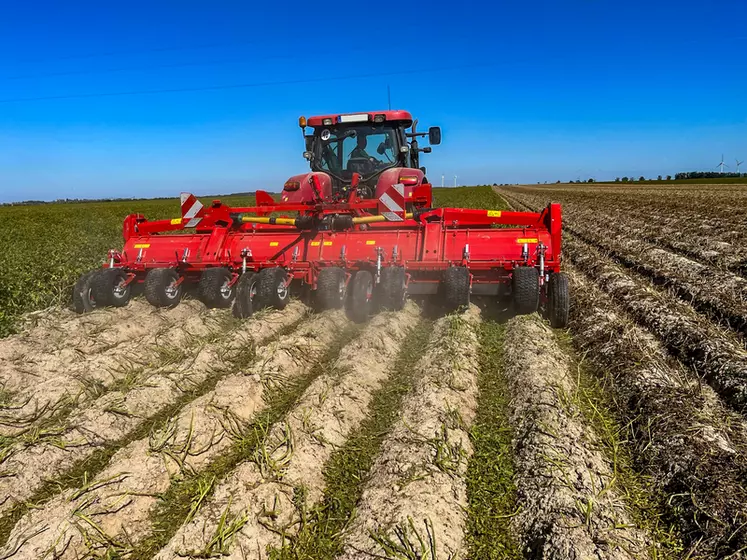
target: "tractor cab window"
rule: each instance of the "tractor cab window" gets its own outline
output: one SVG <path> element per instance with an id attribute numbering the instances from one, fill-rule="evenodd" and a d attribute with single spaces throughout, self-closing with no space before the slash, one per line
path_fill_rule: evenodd
<path id="1" fill-rule="evenodd" d="M 397 163 L 398 146 L 397 141 L 397 130 L 391 127 L 365 125 L 331 129 L 324 129 L 318 131 L 317 156 L 320 168 L 339 177 L 350 177 L 355 172 L 360 173 L 364 178 L 369 177 Z"/>

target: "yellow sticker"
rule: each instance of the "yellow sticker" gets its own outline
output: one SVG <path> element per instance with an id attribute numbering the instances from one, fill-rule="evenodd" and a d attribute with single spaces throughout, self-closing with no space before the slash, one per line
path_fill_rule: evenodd
<path id="1" fill-rule="evenodd" d="M 139 249 L 145 249 L 150 247 L 150 244 L 146 243 L 142 243 L 140 244 L 136 244 L 135 243 L 134 248 Z"/>
<path id="2" fill-rule="evenodd" d="M 315 247 L 320 245 L 320 242 L 318 241 L 312 241 L 310 245 Z"/>
<path id="3" fill-rule="evenodd" d="M 536 238 L 518 238 L 517 241 L 517 243 L 538 243 L 538 239 Z"/>
<path id="4" fill-rule="evenodd" d="M 488 210 L 487 212 L 487 216 L 490 217 L 500 217 L 502 212 L 499 210 Z"/>
<path id="5" fill-rule="evenodd" d="M 408 193 L 408 197 L 412 197 L 413 196 L 413 192 L 411 191 L 409 192 Z"/>
<path id="6" fill-rule="evenodd" d="M 325 241 L 323 242 L 324 246 L 331 246 L 333 244 L 332 241 Z"/>
<path id="7" fill-rule="evenodd" d="M 270 247 L 275 247 L 279 245 L 279 242 L 275 241 L 270 242 Z"/>
<path id="8" fill-rule="evenodd" d="M 171 219 L 170 223 L 172 224 L 170 225 L 178 225 L 182 223 L 182 218 L 174 218 L 176 219 Z"/>
<path id="9" fill-rule="evenodd" d="M 376 244 L 375 240 L 367 240 L 366 243 L 366 245 L 374 245 Z"/>

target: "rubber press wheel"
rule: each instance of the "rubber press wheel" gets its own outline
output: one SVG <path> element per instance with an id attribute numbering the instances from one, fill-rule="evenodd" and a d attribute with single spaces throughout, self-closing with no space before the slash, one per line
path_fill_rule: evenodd
<path id="1" fill-rule="evenodd" d="M 73 308 L 78 313 L 85 313 L 93 311 L 97 305 L 92 293 L 91 282 L 100 271 L 99 269 L 82 274 L 75 284 L 73 290 Z"/>
<path id="2" fill-rule="evenodd" d="M 144 284 L 144 293 L 147 301 L 157 307 L 175 307 L 181 301 L 183 290 L 181 284 L 177 284 L 179 280 L 179 276 L 175 270 L 168 268 L 156 268 L 149 271 L 146 276 Z"/>
<path id="3" fill-rule="evenodd" d="M 512 278 L 513 306 L 516 314 L 520 315 L 533 313 L 537 310 L 539 302 L 539 269 L 532 267 L 528 267 L 520 266 L 513 269 Z"/>
<path id="4" fill-rule="evenodd" d="M 346 295 L 346 274 L 344 270 L 338 267 L 328 267 L 321 270 L 317 279 L 317 288 L 315 294 L 315 300 L 316 306 L 319 310 L 336 309 L 342 308 L 344 304 Z"/>
<path id="5" fill-rule="evenodd" d="M 458 266 L 454 266 L 446 269 L 443 273 L 441 285 L 441 290 L 443 297 L 443 303 L 447 310 L 452 311 L 469 306 L 470 302 L 470 276 L 469 271 L 466 267 Z"/>
<path id="6" fill-rule="evenodd" d="M 236 292 L 233 304 L 232 311 L 233 316 L 239 318 L 249 318 L 256 310 L 254 305 L 257 294 L 259 275 L 253 272 L 249 271 L 242 274 L 236 285 Z"/>
<path id="7" fill-rule="evenodd" d="M 397 266 L 384 267 L 381 272 L 380 282 L 377 288 L 379 304 L 384 309 L 396 311 L 403 309 L 406 300 L 407 290 L 405 268 Z"/>
<path id="8" fill-rule="evenodd" d="M 231 285 L 232 275 L 228 269 L 223 267 L 216 267 L 207 269 L 203 271 L 198 286 L 199 299 L 209 308 L 226 308 L 230 307 L 235 295 L 234 285 Z"/>
<path id="9" fill-rule="evenodd" d="M 127 282 L 127 275 L 123 270 L 115 268 L 109 268 L 98 271 L 91 279 L 91 296 L 99 306 L 106 306 L 123 307 L 129 302 L 131 295 L 131 286 Z"/>
<path id="10" fill-rule="evenodd" d="M 356 273 L 352 283 L 351 293 L 347 303 L 347 313 L 350 319 L 357 323 L 362 323 L 367 321 L 372 311 L 374 282 L 373 281 L 373 276 L 369 271 L 361 270 Z"/>
<path id="11" fill-rule="evenodd" d="M 284 268 L 264 268 L 259 274 L 259 283 L 257 293 L 264 306 L 271 307 L 278 309 L 284 309 L 287 305 L 290 299 L 290 291 L 289 287 L 286 283 L 287 273 Z"/>
<path id="12" fill-rule="evenodd" d="M 568 323 L 569 315 L 569 281 L 568 276 L 564 273 L 554 273 L 550 278 L 548 289 L 548 303 L 550 324 L 554 328 L 566 328 Z"/>

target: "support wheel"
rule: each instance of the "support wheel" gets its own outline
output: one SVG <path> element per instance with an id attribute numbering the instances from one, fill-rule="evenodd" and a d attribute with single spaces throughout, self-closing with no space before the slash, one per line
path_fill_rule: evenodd
<path id="1" fill-rule="evenodd" d="M 157 307 L 175 307 L 180 302 L 183 292 L 182 286 L 179 282 L 179 275 L 175 270 L 168 268 L 156 268 L 149 271 L 146 276 L 144 284 L 144 293 L 147 301 Z"/>
<path id="2" fill-rule="evenodd" d="M 513 269 L 512 280 L 513 304 L 514 310 L 517 315 L 531 314 L 537 310 L 539 302 L 539 272 L 537 268 L 520 266 Z"/>
<path id="3" fill-rule="evenodd" d="M 254 305 L 257 293 L 259 275 L 250 271 L 243 274 L 235 285 L 235 296 L 232 309 L 233 316 L 242 319 L 250 317 L 256 309 Z"/>
<path id="4" fill-rule="evenodd" d="M 228 269 L 221 267 L 206 269 L 202 274 L 198 286 L 199 299 L 209 308 L 226 308 L 230 307 L 235 295 L 234 285 L 230 285 L 233 278 L 231 273 Z"/>
<path id="5" fill-rule="evenodd" d="M 97 306 L 96 302 L 93 296 L 91 287 L 92 281 L 102 270 L 94 270 L 83 274 L 77 281 L 73 289 L 73 308 L 78 313 L 85 313 L 93 311 Z"/>
<path id="6" fill-rule="evenodd" d="M 91 283 L 91 296 L 98 306 L 106 306 L 123 307 L 129 302 L 131 295 L 131 286 L 127 282 L 127 275 L 123 270 L 114 268 L 109 268 L 98 271 L 92 278 Z"/>
<path id="7" fill-rule="evenodd" d="M 398 311 L 404 308 L 407 294 L 405 269 L 403 267 L 393 266 L 383 268 L 381 272 L 380 282 L 378 288 L 379 303 L 383 309 Z"/>
<path id="8" fill-rule="evenodd" d="M 444 306 L 450 311 L 454 311 L 469 306 L 470 302 L 470 277 L 469 270 L 465 267 L 455 266 L 446 269 L 443 274 L 441 287 L 443 295 Z"/>
<path id="9" fill-rule="evenodd" d="M 317 289 L 315 295 L 315 300 L 316 306 L 319 310 L 334 309 L 339 309 L 343 307 L 345 301 L 346 291 L 346 275 L 344 270 L 338 267 L 330 267 L 321 269 L 317 281 Z"/>
<path id="10" fill-rule="evenodd" d="M 283 267 L 263 269 L 259 274 L 259 283 L 257 293 L 259 298 L 264 306 L 279 309 L 284 309 L 290 300 L 290 291 L 289 287 L 286 283 L 287 273 Z"/>
<path id="11" fill-rule="evenodd" d="M 363 323 L 367 321 L 372 312 L 373 292 L 374 283 L 372 274 L 368 271 L 360 270 L 355 275 L 352 282 L 351 295 L 347 302 L 347 313 L 350 319 L 357 323 Z"/>
<path id="12" fill-rule="evenodd" d="M 566 328 L 568 323 L 569 315 L 569 283 L 568 276 L 564 273 L 556 273 L 551 275 L 548 288 L 548 306 L 550 323 L 553 328 Z"/>

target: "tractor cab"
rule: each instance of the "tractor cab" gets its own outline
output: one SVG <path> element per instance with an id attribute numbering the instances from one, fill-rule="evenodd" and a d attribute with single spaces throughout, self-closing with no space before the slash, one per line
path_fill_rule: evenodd
<path id="1" fill-rule="evenodd" d="M 283 193 L 283 201 L 302 202 L 314 200 L 315 194 L 310 184 L 311 176 L 316 175 L 324 196 L 344 195 L 351 187 L 354 175 L 358 176 L 357 191 L 361 198 L 374 198 L 393 184 L 400 183 L 402 178 L 406 179 L 405 184 L 416 186 L 426 183 L 425 168 L 420 167 L 419 157 L 421 152 L 430 153 L 431 147 L 419 148 L 417 138 L 428 135 L 430 144 L 437 145 L 441 139 L 440 127 L 431 127 L 427 133 L 417 133 L 416 128 L 417 123 L 408 111 L 390 111 L 320 116 L 299 119 L 299 124 L 304 132 L 306 147 L 304 157 L 309 161 L 311 173 L 291 178 L 286 184 Z M 313 130 L 311 134 L 306 133 L 307 126 Z"/>

